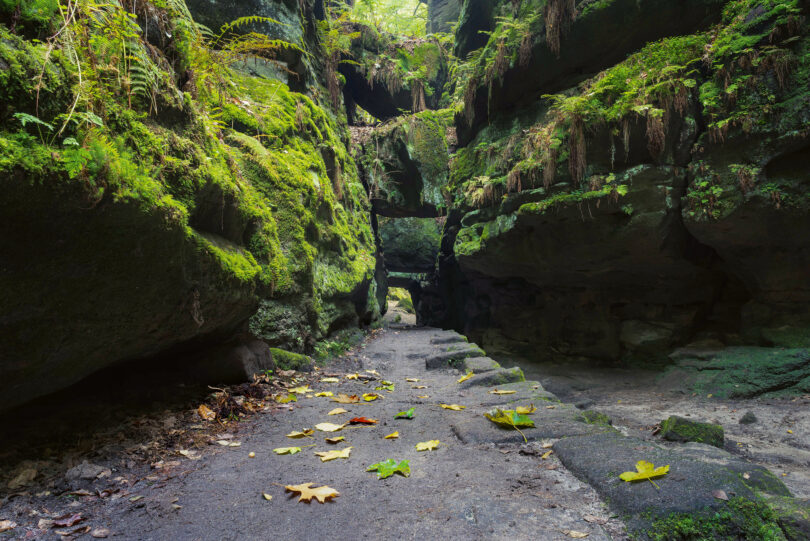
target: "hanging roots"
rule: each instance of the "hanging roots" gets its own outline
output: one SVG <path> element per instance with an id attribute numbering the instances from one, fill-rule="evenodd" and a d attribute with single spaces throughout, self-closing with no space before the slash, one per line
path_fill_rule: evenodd
<path id="1" fill-rule="evenodd" d="M 521 67 L 527 67 L 531 58 L 531 53 L 533 38 L 532 33 L 527 31 L 523 36 L 519 46 L 518 57 L 518 62 Z"/>
<path id="2" fill-rule="evenodd" d="M 575 0 L 548 0 L 544 13 L 545 19 L 546 40 L 552 52 L 558 57 L 561 49 L 561 39 L 568 30 L 576 17 L 576 13 Z"/>
<path id="3" fill-rule="evenodd" d="M 424 87 L 422 81 L 416 79 L 411 83 L 412 105 L 412 110 L 414 113 L 423 111 L 427 109 Z"/>
<path id="4" fill-rule="evenodd" d="M 510 171 L 507 178 L 507 192 L 518 192 L 522 191 L 521 173 L 519 169 L 515 168 Z"/>
<path id="5" fill-rule="evenodd" d="M 586 146 L 584 134 L 584 125 L 581 117 L 576 115 L 571 118 L 571 123 L 569 139 L 569 170 L 575 185 L 579 185 L 585 176 L 586 164 Z"/>
<path id="6" fill-rule="evenodd" d="M 656 157 L 660 156 L 664 149 L 665 143 L 665 130 L 662 116 L 647 114 L 647 127 L 646 132 L 648 145 L 648 149 L 652 156 Z"/>

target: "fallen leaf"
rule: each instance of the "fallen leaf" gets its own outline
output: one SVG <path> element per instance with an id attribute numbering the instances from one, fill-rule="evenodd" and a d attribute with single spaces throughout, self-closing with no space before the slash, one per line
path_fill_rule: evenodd
<path id="1" fill-rule="evenodd" d="M 345 438 L 344 436 L 337 436 L 335 437 L 327 438 L 324 440 L 328 443 L 332 444 L 336 444 L 346 439 Z"/>
<path id="2" fill-rule="evenodd" d="M 537 409 L 533 404 L 529 406 L 519 406 L 515 408 L 516 413 L 521 414 L 529 414 L 533 413 L 537 411 Z"/>
<path id="3" fill-rule="evenodd" d="M 577 539 L 585 538 L 589 536 L 589 534 L 590 533 L 573 530 L 562 530 L 562 533 L 572 538 L 579 538 Z"/>
<path id="4" fill-rule="evenodd" d="M 10 520 L 3 520 L 1 521 L 0 522 L 0 533 L 2 533 L 13 529 L 17 527 L 18 525 L 17 523 Z"/>
<path id="5" fill-rule="evenodd" d="M 368 373 L 379 376 L 380 375 L 379 372 L 373 369 L 366 369 L 365 372 Z"/>
<path id="6" fill-rule="evenodd" d="M 324 462 L 334 460 L 340 458 L 349 458 L 351 451 L 352 447 L 348 447 L 341 450 L 333 450 L 322 452 L 315 452 L 315 455 L 321 457 L 321 461 Z"/>
<path id="7" fill-rule="evenodd" d="M 445 404 L 441 403 L 443 404 L 439 404 L 442 408 L 451 410 L 455 411 L 459 411 L 464 409 L 467 407 L 465 406 L 454 404 Z"/>
<path id="8" fill-rule="evenodd" d="M 395 386 L 394 383 L 386 385 L 382 385 L 375 387 L 375 390 L 385 390 L 391 392 L 395 391 Z"/>
<path id="9" fill-rule="evenodd" d="M 400 412 L 395 415 L 395 419 L 401 419 L 399 418 L 408 419 L 414 419 L 415 407 L 413 407 L 405 411 Z"/>
<path id="10" fill-rule="evenodd" d="M 791 429 L 787 429 L 787 433 L 792 434 L 793 434 L 793 431 Z"/>
<path id="11" fill-rule="evenodd" d="M 216 413 L 207 406 L 203 404 L 198 407 L 197 412 L 200 417 L 204 420 L 209 421 L 214 421 L 216 418 Z"/>
<path id="12" fill-rule="evenodd" d="M 339 407 L 334 409 L 329 412 L 328 411 L 328 415 L 340 415 L 338 414 L 349 413 L 347 412 L 349 411 Z"/>
<path id="13" fill-rule="evenodd" d="M 717 489 L 719 490 L 713 490 L 712 494 L 714 498 L 726 501 L 730 500 L 729 499 L 729 498 L 725 491 Z"/>
<path id="14" fill-rule="evenodd" d="M 130 502 L 136 502 L 144 498 L 145 497 L 141 495 L 137 495 L 130 498 L 129 499 Z"/>
<path id="15" fill-rule="evenodd" d="M 303 484 L 285 486 L 286 491 L 300 493 L 299 502 L 304 501 L 310 502 L 313 497 L 317 499 L 320 503 L 324 503 L 328 499 L 336 497 L 340 495 L 337 491 L 327 486 L 323 486 L 315 488 L 310 488 L 314 483 L 305 483 Z"/>
<path id="16" fill-rule="evenodd" d="M 272 500 L 273 496 L 267 493 L 262 493 L 263 498 L 268 501 Z"/>
<path id="17" fill-rule="evenodd" d="M 40 519 L 38 522 L 37 528 L 45 530 L 50 529 L 53 527 L 53 522 L 55 522 L 51 519 Z"/>
<path id="18" fill-rule="evenodd" d="M 495 389 L 488 392 L 490 393 L 488 394 L 503 395 L 515 394 L 517 392 L 514 390 L 501 390 Z"/>
<path id="19" fill-rule="evenodd" d="M 587 522 L 602 525 L 606 524 L 608 521 L 607 519 L 598 517 L 591 515 L 586 515 L 582 518 Z"/>
<path id="20" fill-rule="evenodd" d="M 356 417 L 349 420 L 349 424 L 353 425 L 362 424 L 370 425 L 377 424 L 379 420 L 363 417 Z"/>
<path id="21" fill-rule="evenodd" d="M 456 382 L 461 383 L 467 380 L 468 380 L 474 376 L 474 372 L 473 371 L 469 371 Z"/>
<path id="22" fill-rule="evenodd" d="M 321 423 L 316 425 L 315 424 L 315 428 L 320 431 L 327 432 L 334 432 L 342 429 L 345 425 L 341 424 L 341 425 L 330 423 Z"/>
<path id="23" fill-rule="evenodd" d="M 484 414 L 485 417 L 494 423 L 500 426 L 512 428 L 518 431 L 526 442 L 527 438 L 519 428 L 532 428 L 535 426 L 533 420 L 526 415 L 522 415 L 513 410 L 502 410 L 497 408 Z"/>
<path id="24" fill-rule="evenodd" d="M 648 480 L 657 488 L 660 488 L 651 480 L 654 478 L 660 477 L 668 474 L 670 467 L 669 465 L 662 466 L 657 468 L 651 463 L 643 460 L 639 460 L 636 465 L 637 472 L 625 472 L 620 475 L 620 478 L 626 482 L 631 482 L 635 481 Z"/>
<path id="25" fill-rule="evenodd" d="M 409 477 L 410 473 L 409 461 L 407 460 L 397 461 L 393 459 L 389 459 L 372 465 L 365 471 L 376 471 L 379 479 L 383 479 L 389 477 L 395 473 L 399 473 L 405 477 Z"/>
<path id="26" fill-rule="evenodd" d="M 342 393 L 331 399 L 338 403 L 348 404 L 355 403 L 359 402 L 359 399 L 357 395 L 347 395 Z"/>
<path id="27" fill-rule="evenodd" d="M 743 478 L 747 480 L 750 479 L 750 474 L 746 472 L 747 473 L 743 473 Z"/>
<path id="28" fill-rule="evenodd" d="M 187 458 L 191 460 L 199 460 L 201 457 L 197 451 L 193 450 L 178 450 L 178 454 Z"/>
<path id="29" fill-rule="evenodd" d="M 549 405 L 551 406 L 546 406 L 545 409 L 554 409 L 557 407 L 553 405 Z"/>
<path id="30" fill-rule="evenodd" d="M 553 450 L 550 450 L 541 455 L 541 459 L 546 460 L 544 459 L 548 459 L 553 452 Z"/>
<path id="31" fill-rule="evenodd" d="M 314 432 L 313 428 L 312 430 L 307 428 L 300 431 L 295 431 L 287 434 L 286 437 L 293 438 L 299 438 L 311 436 Z"/>
<path id="32" fill-rule="evenodd" d="M 440 440 L 431 440 L 429 441 L 417 443 L 415 447 L 417 451 L 431 451 L 435 449 L 440 444 Z"/>
<path id="33" fill-rule="evenodd" d="M 96 538 L 106 538 L 108 537 L 110 533 L 109 529 L 105 528 L 95 528 L 97 529 L 93 529 L 90 533 L 91 537 Z"/>
<path id="34" fill-rule="evenodd" d="M 406 378 L 405 381 L 414 383 L 419 381 L 419 378 Z"/>
<path id="35" fill-rule="evenodd" d="M 291 393 L 303 394 L 304 393 L 312 392 L 312 389 L 307 385 L 302 385 L 304 386 L 300 386 L 293 388 L 287 390 Z"/>
<path id="36" fill-rule="evenodd" d="M 424 385 L 415 385 L 417 386 L 412 386 L 412 389 L 425 389 L 428 387 Z"/>
<path id="37" fill-rule="evenodd" d="M 256 456 L 255 452 L 249 452 L 248 456 L 250 457 L 248 458 L 255 458 Z"/>
<path id="38" fill-rule="evenodd" d="M 384 437 L 384 439 L 395 439 L 399 438 L 399 432 L 397 431 L 394 432 Z"/>
<path id="39" fill-rule="evenodd" d="M 233 442 L 226 440 L 217 440 L 216 443 L 222 446 L 231 447 L 240 447 L 242 443 L 238 442 Z"/>
<path id="40" fill-rule="evenodd" d="M 376 393 L 366 393 L 362 395 L 363 399 L 368 402 L 373 401 L 379 398 L 381 398 L 381 396 Z"/>
<path id="41" fill-rule="evenodd" d="M 75 536 L 79 536 L 84 534 L 90 531 L 91 527 L 89 525 L 85 525 L 79 527 L 72 530 L 54 530 L 55 534 L 65 537 L 69 537 L 71 538 Z"/>
<path id="42" fill-rule="evenodd" d="M 344 377 L 349 380 L 356 380 L 359 378 L 359 374 L 357 373 L 353 373 L 355 374 L 348 374 Z"/>
<path id="43" fill-rule="evenodd" d="M 273 452 L 279 455 L 286 455 L 284 454 L 292 455 L 298 453 L 303 449 L 300 447 L 281 447 L 273 449 Z"/>
<path id="44" fill-rule="evenodd" d="M 320 382 L 325 383 L 337 383 L 340 381 L 339 378 L 335 377 L 325 377 L 320 379 Z"/>
<path id="45" fill-rule="evenodd" d="M 314 396 L 317 397 L 332 397 L 334 392 L 328 391 L 325 392 L 320 392 L 315 394 Z"/>
<path id="46" fill-rule="evenodd" d="M 58 527 L 71 527 L 86 519 L 79 513 L 70 515 L 65 515 L 54 520 L 53 526 Z"/>
<path id="47" fill-rule="evenodd" d="M 297 396 L 294 394 L 290 393 L 286 396 L 282 396 L 280 395 L 275 398 L 276 403 L 283 403 L 281 404 L 292 402 L 297 402 Z"/>
<path id="48" fill-rule="evenodd" d="M 416 397 L 422 399 L 427 399 L 431 397 L 428 395 L 420 395 Z"/>
<path id="49" fill-rule="evenodd" d="M 549 442 L 543 442 L 541 445 L 542 448 L 547 449 L 551 448 L 553 445 L 553 443 Z"/>

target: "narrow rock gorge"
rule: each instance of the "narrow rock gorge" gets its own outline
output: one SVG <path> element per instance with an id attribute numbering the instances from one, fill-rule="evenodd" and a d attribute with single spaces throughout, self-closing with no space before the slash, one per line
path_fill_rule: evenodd
<path id="1" fill-rule="evenodd" d="M 368 372 L 415 370 L 424 355 L 427 369 L 462 370 L 478 377 L 461 389 L 518 385 L 521 398 L 556 409 L 532 437 L 561 454 L 561 466 L 622 521 L 592 534 L 597 539 L 808 539 L 810 528 L 810 477 L 784 483 L 762 465 L 810 466 L 807 437 L 772 459 L 760 447 L 746 455 L 726 440 L 719 422 L 696 423 L 676 407 L 640 436 L 656 399 L 644 389 L 725 400 L 732 411 L 760 400 L 803 401 L 810 393 L 810 9 L 809 0 L 223 0 L 0 0 L 0 401 L 0 412 L 15 418 L 32 405 L 108 376 L 126 389 L 127 372 L 177 371 L 180 386 L 260 383 L 281 375 L 328 373 L 331 360 L 384 327 Z M 704 474 L 727 480 L 738 494 L 665 497 L 647 504 L 612 481 L 616 466 L 663 429 L 666 446 L 650 454 L 682 466 L 689 483 Z M 609 411 L 617 426 L 580 396 L 582 381 L 617 382 L 620 375 L 647 402 L 641 417 L 620 408 Z M 521 444 L 479 432 L 476 421 L 449 430 L 462 444 Z M 577 439 L 615 454 L 600 463 Z M 616 395 L 588 383 L 609 409 Z M 698 481 L 674 495 L 706 488 Z M 524 382 L 524 371 L 538 378 L 537 387 Z M 684 407 L 709 415 L 696 401 Z M 506 371 L 496 361 L 521 365 Z M 474 395 L 482 408 L 491 397 Z"/>

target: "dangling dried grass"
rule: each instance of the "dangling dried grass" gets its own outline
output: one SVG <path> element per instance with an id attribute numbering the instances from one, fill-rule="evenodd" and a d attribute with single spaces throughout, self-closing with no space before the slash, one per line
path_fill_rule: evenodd
<path id="1" fill-rule="evenodd" d="M 464 116 L 468 125 L 471 125 L 474 117 L 474 103 L 476 95 L 476 91 L 480 81 L 477 77 L 472 77 L 468 82 L 464 94 Z"/>
<path id="2" fill-rule="evenodd" d="M 576 0 L 548 0 L 544 12 L 546 36 L 547 43 L 552 52 L 558 57 L 561 49 L 561 39 L 568 30 L 571 24 L 576 18 Z"/>
<path id="3" fill-rule="evenodd" d="M 505 41 L 501 40 L 498 44 L 495 58 L 491 67 L 492 73 L 496 74 L 498 78 L 502 78 L 509 66 L 509 62 L 507 58 L 507 47 Z"/>
<path id="4" fill-rule="evenodd" d="M 584 178 L 587 165 L 586 158 L 586 144 L 584 134 L 584 124 L 580 115 L 575 115 L 571 117 L 571 123 L 569 137 L 569 170 L 575 185 L 579 185 Z"/>
<path id="5" fill-rule="evenodd" d="M 517 168 L 510 170 L 507 178 L 507 182 L 506 186 L 508 192 L 518 192 L 522 191 L 522 186 L 521 171 Z"/>
<path id="6" fill-rule="evenodd" d="M 531 32 L 526 32 L 523 36 L 519 46 L 518 55 L 518 62 L 521 67 L 527 67 L 531 58 L 531 53 L 533 41 L 533 37 Z"/>
<path id="7" fill-rule="evenodd" d="M 416 79 L 411 84 L 412 106 L 412 111 L 416 113 L 427 109 L 425 93 L 424 87 L 422 81 Z"/>
<path id="8" fill-rule="evenodd" d="M 625 117 L 622 122 L 622 138 L 623 146 L 625 153 L 625 162 L 629 160 L 630 144 L 630 134 L 631 136 L 630 127 L 630 121 L 629 117 Z"/>
<path id="9" fill-rule="evenodd" d="M 661 155 L 665 146 L 665 130 L 663 118 L 663 115 L 647 114 L 647 127 L 646 131 L 648 147 L 649 152 L 653 157 L 657 157 Z"/>
<path id="10" fill-rule="evenodd" d="M 335 166 L 335 172 L 333 177 L 332 184 L 333 190 L 337 200 L 342 201 L 344 197 L 344 185 L 342 177 L 342 169 L 340 161 L 336 161 Z"/>

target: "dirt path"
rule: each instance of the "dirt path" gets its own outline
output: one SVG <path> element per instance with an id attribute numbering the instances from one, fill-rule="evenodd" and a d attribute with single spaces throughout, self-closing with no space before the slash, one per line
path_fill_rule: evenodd
<path id="1" fill-rule="evenodd" d="M 264 407 L 245 421 L 223 425 L 201 422 L 193 408 L 149 421 L 164 425 L 152 441 L 109 443 L 97 452 L 85 451 L 86 463 L 1 498 L 0 521 L 11 520 L 16 526 L 0 536 L 34 539 L 89 536 L 152 540 L 243 539 L 327 539 L 350 536 L 389 539 L 528 539 L 561 540 L 587 536 L 588 540 L 627 539 L 626 530 L 644 531 L 655 517 L 725 507 L 717 492 L 752 499 L 757 490 L 788 497 L 787 491 L 768 471 L 727 452 L 705 446 L 662 447 L 618 414 L 618 431 L 547 391 L 539 381 L 524 381 L 520 369 L 505 369 L 455 332 L 404 326 L 379 332 L 356 349 L 313 375 L 310 392 L 298 391 L 298 401 Z M 512 409 L 533 404 L 538 408 L 532 415 L 536 427 L 519 432 L 497 427 L 482 416 L 494 407 Z M 624 483 L 617 473 L 631 469 L 640 458 L 672 466 L 671 474 L 653 483 Z M 302 484 L 327 485 L 341 494 L 327 503 L 301 503 L 283 487 Z M 285 435 L 324 423 L 342 424 L 354 417 L 378 419 L 377 425 L 350 425 L 337 432 L 314 431 L 312 436 L 293 440 Z M 410 475 L 380 479 L 366 468 L 387 459 L 409 460 Z M 340 404 L 318 392 L 352 395 L 377 392 L 382 398 L 369 402 Z M 549 387 L 557 387 L 567 400 L 581 398 L 564 377 L 544 372 Z M 352 448 L 349 458 L 322 462 L 315 452 Z M 609 407 L 615 396 L 591 384 L 592 400 Z M 416 452 L 417 442 L 440 440 L 436 451 Z M 273 448 L 302 446 L 296 455 L 276 455 Z M 414 407 L 414 419 L 396 419 L 396 414 Z M 340 435 L 346 439 L 334 446 L 325 442 L 325 438 Z M 439 407 L 442 403 L 466 406 L 460 412 Z M 384 380 L 393 383 L 393 389 L 376 389 Z M 338 406 L 348 410 L 345 414 L 327 415 Z M 139 453 L 143 457 L 138 463 L 127 458 Z M 398 431 L 397 439 L 383 438 Z"/>

